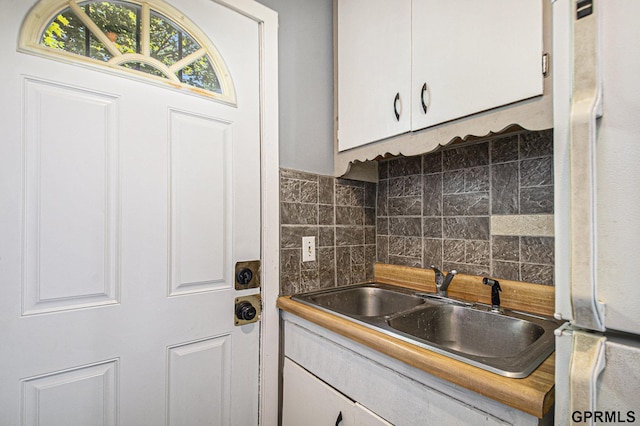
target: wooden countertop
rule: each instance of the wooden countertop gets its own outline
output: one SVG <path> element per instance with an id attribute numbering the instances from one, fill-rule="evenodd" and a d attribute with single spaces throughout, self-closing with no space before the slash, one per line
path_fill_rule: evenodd
<path id="1" fill-rule="evenodd" d="M 507 378 L 481 369 L 400 340 L 358 324 L 293 300 L 288 296 L 278 298 L 277 307 L 298 316 L 421 370 L 440 378 L 540 418 L 544 417 L 553 406 L 555 395 L 554 377 L 555 373 L 555 353 L 551 355 L 528 377 L 519 379 Z M 423 283 L 422 274 L 430 272 L 425 270 L 411 271 L 417 268 L 395 267 L 389 269 L 384 265 L 376 265 L 376 281 L 391 284 L 417 287 L 409 282 L 400 283 L 384 277 L 399 269 L 403 278 L 416 272 Z M 547 313 L 548 308 L 531 309 L 540 313 Z M 472 278 L 459 281 L 474 282 Z M 453 282 L 450 293 L 452 293 L 456 282 Z M 541 297 L 548 302 L 549 296 Z M 500 280 L 504 292 L 505 286 Z"/>

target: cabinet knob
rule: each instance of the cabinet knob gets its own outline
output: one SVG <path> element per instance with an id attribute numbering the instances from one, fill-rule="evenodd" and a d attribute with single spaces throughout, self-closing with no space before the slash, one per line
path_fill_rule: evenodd
<path id="1" fill-rule="evenodd" d="M 395 96 L 393 105 L 394 109 L 395 116 L 397 121 L 399 121 L 400 117 L 400 113 L 398 109 L 398 104 L 400 101 L 400 96 L 399 91 Z"/>
<path id="2" fill-rule="evenodd" d="M 425 82 L 422 87 L 420 96 L 422 108 L 425 114 L 427 113 L 427 105 L 425 101 L 425 97 L 424 96 L 427 91 L 427 86 L 426 82 Z"/>

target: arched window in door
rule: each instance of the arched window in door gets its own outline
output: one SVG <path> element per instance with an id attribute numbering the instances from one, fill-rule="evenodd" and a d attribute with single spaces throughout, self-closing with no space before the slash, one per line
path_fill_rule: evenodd
<path id="1" fill-rule="evenodd" d="M 180 86 L 231 104 L 236 104 L 235 92 L 231 78 L 224 62 L 213 44 L 191 21 L 174 8 L 159 0 L 133 1 L 116 1 L 41 0 L 30 12 L 23 25 L 19 43 L 21 50 L 68 61 L 77 61 L 167 83 L 173 86 Z"/>

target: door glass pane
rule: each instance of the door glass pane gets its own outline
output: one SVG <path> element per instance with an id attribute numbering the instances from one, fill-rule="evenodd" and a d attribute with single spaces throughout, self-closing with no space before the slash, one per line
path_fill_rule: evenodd
<path id="1" fill-rule="evenodd" d="M 221 93 L 221 88 L 216 74 L 213 69 L 213 67 L 207 56 L 205 56 L 182 69 L 178 74 L 179 77 L 182 82 L 192 86 L 205 89 L 217 93 Z"/>
<path id="2" fill-rule="evenodd" d="M 184 57 L 196 51 L 201 47 L 191 36 L 159 14 L 152 12 L 150 22 L 150 53 L 153 58 L 157 59 L 165 65 L 170 66 Z"/>
<path id="3" fill-rule="evenodd" d="M 119 2 L 90 2 L 82 3 L 85 12 L 100 29 L 116 46 L 121 53 L 135 53 L 139 52 L 140 27 L 139 26 L 140 6 L 131 3 Z"/>
<path id="4" fill-rule="evenodd" d="M 150 8 L 148 25 L 143 26 L 143 9 L 141 5 L 122 0 L 110 1 L 89 0 L 77 4 L 82 13 L 71 7 L 65 8 L 49 21 L 40 37 L 39 44 L 55 50 L 60 50 L 94 59 L 103 63 L 117 59 L 116 66 L 170 79 L 175 80 L 171 72 L 175 73 L 177 80 L 184 84 L 222 95 L 222 86 L 216 71 L 219 65 L 214 62 L 206 47 L 186 30 L 168 17 Z M 144 56 L 141 60 L 134 59 L 123 64 L 117 53 Z M 185 58 L 188 58 L 180 69 L 170 68 Z M 149 40 L 148 49 L 143 49 L 140 42 L 144 39 Z M 90 29 L 94 23 L 100 31 L 94 34 Z"/>

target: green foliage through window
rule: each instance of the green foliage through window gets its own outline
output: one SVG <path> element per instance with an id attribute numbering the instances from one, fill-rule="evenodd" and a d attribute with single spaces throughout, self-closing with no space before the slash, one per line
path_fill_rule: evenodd
<path id="1" fill-rule="evenodd" d="M 184 84 L 220 94 L 222 90 L 214 64 L 209 54 L 195 38 L 177 24 L 156 11 L 151 10 L 145 20 L 142 5 L 124 1 L 91 1 L 72 3 L 51 20 L 42 34 L 40 44 L 50 48 L 60 50 L 87 57 L 100 62 L 114 62 L 124 68 L 180 82 Z M 147 46 L 141 44 L 148 39 Z"/>

